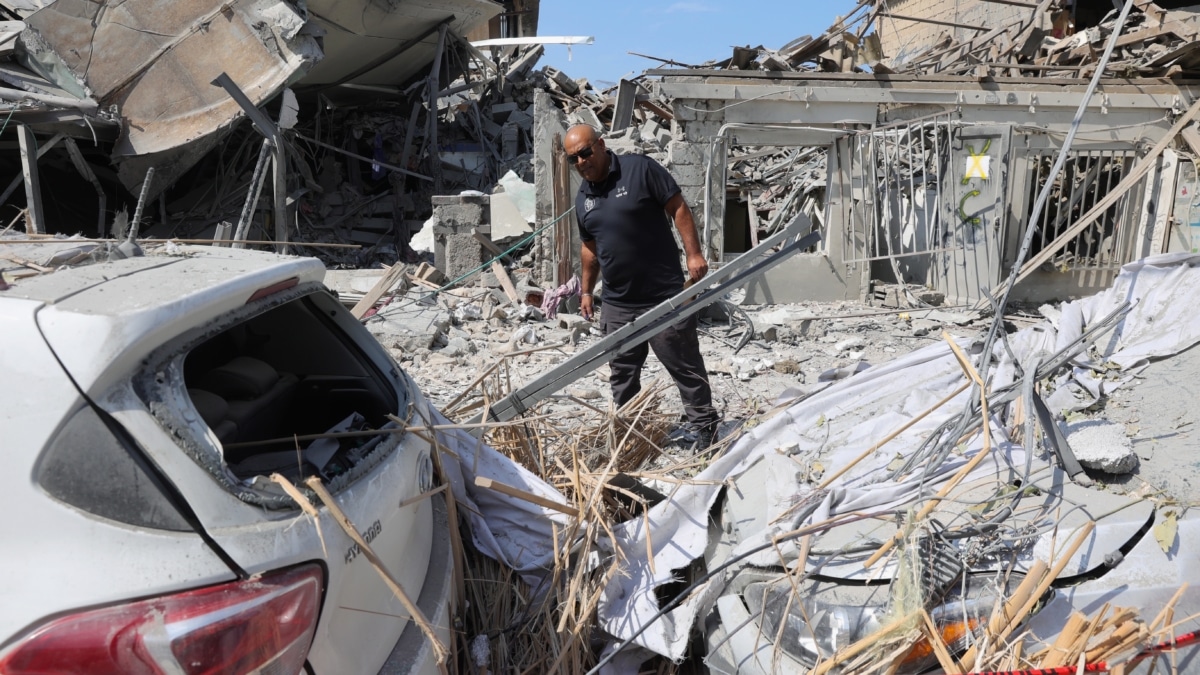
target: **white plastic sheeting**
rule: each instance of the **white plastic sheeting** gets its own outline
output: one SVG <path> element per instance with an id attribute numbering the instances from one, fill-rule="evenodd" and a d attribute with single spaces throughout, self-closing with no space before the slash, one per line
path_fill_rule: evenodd
<path id="1" fill-rule="evenodd" d="M 965 379 L 947 344 L 938 343 L 836 383 L 797 404 L 748 433 L 718 461 L 650 512 L 650 539 L 655 553 L 653 573 L 639 552 L 646 550 L 645 522 L 641 519 L 626 523 L 618 530 L 619 546 L 632 562 L 627 575 L 606 590 L 599 613 L 603 627 L 618 638 L 629 637 L 659 610 L 654 588 L 672 580 L 673 573 L 704 553 L 707 542 L 707 515 L 724 481 L 746 469 L 760 457 L 786 447 L 792 455 L 819 457 L 832 472 L 955 390 Z M 1145 364 L 1148 359 L 1167 356 L 1200 342 L 1200 321 L 1190 304 L 1200 293 L 1200 255 L 1165 255 L 1126 265 L 1111 289 L 1092 297 L 1065 305 L 1058 327 L 1042 323 L 1009 337 L 1018 359 L 1051 353 L 1075 340 L 1089 326 L 1128 301 L 1135 306 L 1113 332 L 1098 342 L 1099 355 L 1076 359 L 1075 377 L 1090 376 L 1087 365 L 1116 364 L 1129 371 Z M 894 439 L 835 483 L 827 503 L 813 518 L 819 519 L 869 506 L 878 509 L 914 498 L 915 486 L 872 482 L 893 457 L 913 452 L 928 433 L 964 408 L 965 392 Z M 701 593 L 641 634 L 635 643 L 674 659 L 681 658 L 702 597 Z M 991 389 L 1013 382 L 1013 365 L 1005 355 L 992 375 Z M 938 476 L 944 481 L 981 446 L 977 437 L 965 454 L 944 463 Z M 1018 462 L 1020 449 L 1008 444 L 1001 431 L 993 425 L 993 438 Z M 969 480 L 997 470 L 984 461 Z M 1060 382 L 1060 387 L 1081 386 L 1076 382 Z M 926 489 L 936 491 L 938 482 L 929 482 Z M 780 523 L 784 529 L 801 523 Z"/>
<path id="2" fill-rule="evenodd" d="M 628 521 L 616 529 L 617 541 L 612 543 L 630 563 L 605 591 L 599 610 L 602 627 L 617 638 L 630 637 L 660 610 L 654 588 L 675 579 L 675 572 L 703 554 L 708 543 L 708 513 L 722 485 L 764 457 L 783 449 L 794 457 L 819 458 L 831 473 L 961 386 L 965 377 L 944 341 L 828 385 L 749 431 L 723 456 L 649 512 L 648 518 Z M 1169 356 L 1200 342 L 1200 320 L 1191 304 L 1200 294 L 1200 255 L 1183 254 L 1156 257 L 1125 266 L 1111 290 L 1064 306 L 1056 326 L 1046 321 L 1008 338 L 1017 359 L 1043 358 L 1074 341 L 1088 327 L 1128 301 L 1135 305 L 1122 322 L 1097 342 L 1098 352 L 1075 359 L 1072 374 L 1057 383 L 1060 390 L 1086 395 L 1109 390 L 1120 381 L 1095 377 L 1092 368 L 1119 368 L 1127 376 L 1154 358 Z M 520 572 L 534 586 L 551 562 L 553 548 L 551 522 L 562 518 L 549 510 L 474 486 L 474 475 L 483 475 L 562 502 L 563 498 L 550 486 L 464 432 L 443 433 L 443 442 L 460 457 L 457 467 L 447 467 L 456 497 L 467 507 L 477 546 Z M 801 521 L 813 522 L 854 510 L 883 508 L 913 501 L 921 487 L 914 481 L 896 483 L 883 480 L 884 469 L 895 456 L 912 454 L 932 430 L 963 409 L 968 393 L 962 393 L 851 469 L 822 494 L 819 510 Z M 634 641 L 648 650 L 677 660 L 683 656 L 691 629 L 706 598 L 703 591 L 652 625 Z M 993 422 L 993 456 L 982 462 L 968 480 L 995 474 L 1009 463 L 1023 463 L 1024 452 Z M 978 435 L 961 455 L 951 456 L 923 486 L 931 493 L 983 446 Z M 1012 383 L 1014 367 L 1001 345 L 995 346 L 1001 362 L 992 372 L 991 390 Z M 780 533 L 804 524 L 794 519 L 774 525 Z M 621 660 L 610 672 L 631 670 L 634 659 Z M 646 562 L 647 538 L 655 555 L 653 568 Z M 775 530 L 763 532 L 757 541 L 766 541 Z"/>
<path id="3" fill-rule="evenodd" d="M 436 437 L 440 445 L 443 471 L 452 488 L 458 509 L 469 521 L 473 542 L 477 549 L 518 572 L 531 588 L 539 589 L 553 565 L 553 523 L 562 532 L 568 524 L 568 518 L 559 512 L 489 489 L 475 486 L 475 478 L 484 477 L 560 503 L 566 504 L 566 498 L 546 482 L 462 429 L 438 430 Z M 425 400 L 418 402 L 424 423 L 431 426 L 453 424 Z"/>

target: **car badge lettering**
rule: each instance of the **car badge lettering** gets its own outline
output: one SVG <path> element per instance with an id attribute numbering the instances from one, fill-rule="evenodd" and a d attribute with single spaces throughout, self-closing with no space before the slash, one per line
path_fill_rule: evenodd
<path id="1" fill-rule="evenodd" d="M 379 520 L 376 520 L 366 531 L 361 533 L 363 540 L 370 544 L 380 533 L 382 528 Z M 344 557 L 344 564 L 349 565 L 363 552 L 358 543 L 354 543 L 348 549 Z"/>

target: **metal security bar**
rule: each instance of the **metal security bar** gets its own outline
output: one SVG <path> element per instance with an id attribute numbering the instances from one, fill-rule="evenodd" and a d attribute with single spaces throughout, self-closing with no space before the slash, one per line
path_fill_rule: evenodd
<path id="1" fill-rule="evenodd" d="M 919 255 L 961 249 L 961 243 L 954 244 L 950 233 L 954 224 L 945 222 L 947 210 L 941 207 L 943 181 L 956 181 L 950 144 L 958 113 L 948 112 L 859 132 L 850 140 L 849 173 L 852 189 L 851 199 L 842 201 L 851 212 L 845 214 L 845 230 L 844 263 L 854 263 Z"/>
<path id="2" fill-rule="evenodd" d="M 1135 163 L 1138 154 L 1132 148 L 1072 151 L 1054 187 L 1035 232 L 1031 254 L 1037 254 L 1106 196 L 1125 176 Z M 1150 172 L 1091 225 L 1077 235 L 1048 263 L 1061 272 L 1095 271 L 1104 276 L 1114 276 L 1119 268 L 1136 257 L 1138 232 L 1144 216 L 1143 206 L 1149 181 L 1154 172 Z M 1034 195 L 1041 190 L 1047 179 L 1054 160 L 1052 152 L 1033 154 L 1029 159 L 1033 164 L 1029 188 Z M 1106 279 L 1098 278 L 1092 282 L 1105 283 Z"/>
<path id="3" fill-rule="evenodd" d="M 822 236 L 817 232 L 810 232 L 813 223 L 801 213 L 785 228 L 669 299 L 652 308 L 634 321 L 601 339 L 499 401 L 487 411 L 491 421 L 505 421 L 522 414 L 544 398 L 564 388 L 612 359 L 620 352 L 647 341 L 673 324 L 698 312 L 753 276 L 764 273 L 796 253 L 815 245 Z M 483 420 L 482 414 L 471 421 L 478 422 Z"/>

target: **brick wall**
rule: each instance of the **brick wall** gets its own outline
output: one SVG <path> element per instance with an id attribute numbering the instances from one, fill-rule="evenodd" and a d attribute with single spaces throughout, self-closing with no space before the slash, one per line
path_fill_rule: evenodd
<path id="1" fill-rule="evenodd" d="M 887 0 L 886 5 L 891 13 L 915 17 L 925 17 L 962 24 L 981 26 L 991 29 L 1028 19 L 1032 9 L 995 3 L 984 0 Z M 964 41 L 976 35 L 980 31 L 879 16 L 875 25 L 888 63 L 900 64 L 906 61 L 947 34 L 960 41 Z M 1039 16 L 1039 26 L 1046 27 L 1049 21 L 1048 16 Z"/>

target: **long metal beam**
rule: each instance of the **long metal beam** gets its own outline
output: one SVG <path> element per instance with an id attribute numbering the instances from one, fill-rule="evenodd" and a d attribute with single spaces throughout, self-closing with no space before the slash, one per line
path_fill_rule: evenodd
<path id="1" fill-rule="evenodd" d="M 891 81 L 868 76 L 842 82 L 830 82 L 817 80 L 776 83 L 722 81 L 715 78 L 708 82 L 664 81 L 658 85 L 660 92 L 673 100 L 783 102 L 798 104 L 805 109 L 819 105 L 877 104 L 922 104 L 967 107 L 975 106 L 1048 109 L 1055 108 L 1075 110 L 1085 94 L 1074 87 L 1044 84 L 1039 86 L 967 83 L 911 82 Z M 1182 95 L 1187 89 L 1177 87 L 1163 88 L 1150 86 L 1140 89 L 1123 86 L 1104 86 L 1088 109 L 1129 110 L 1185 108 Z"/>
<path id="2" fill-rule="evenodd" d="M 621 352 L 647 341 L 670 326 L 700 311 L 752 276 L 765 272 L 797 252 L 814 245 L 821 240 L 820 232 L 810 232 L 812 222 L 801 213 L 782 231 L 770 237 L 675 296 L 659 304 L 634 321 L 600 340 L 509 395 L 490 408 L 489 419 L 496 421 L 507 421 L 528 410 L 538 402 L 571 384 L 614 358 Z M 482 414 L 475 421 L 481 421 Z"/>

